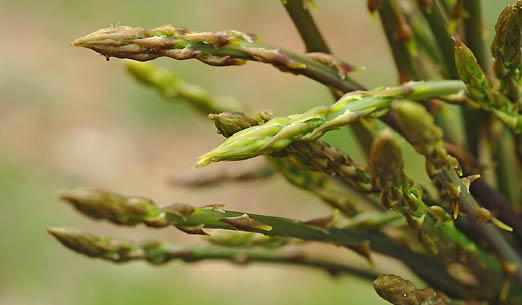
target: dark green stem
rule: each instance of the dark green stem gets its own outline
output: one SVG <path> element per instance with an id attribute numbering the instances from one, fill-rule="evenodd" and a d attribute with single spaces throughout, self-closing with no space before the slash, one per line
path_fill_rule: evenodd
<path id="1" fill-rule="evenodd" d="M 444 65 L 443 68 L 447 78 L 458 79 L 459 77 L 455 66 L 454 49 L 454 44 L 448 32 L 448 20 L 446 15 L 439 0 L 433 0 L 432 5 L 428 8 L 419 4 L 419 8 L 428 22 L 430 28 L 439 47 L 439 51 L 441 52 Z"/>
<path id="2" fill-rule="evenodd" d="M 285 9 L 295 25 L 306 47 L 307 52 L 321 52 L 330 54 L 331 52 L 325 40 L 321 34 L 312 16 L 308 7 L 303 2 L 303 0 L 288 0 L 283 2 Z"/>
<path id="3" fill-rule="evenodd" d="M 411 29 L 408 24 L 396 1 L 394 0 L 387 0 L 385 1 L 380 1 L 378 5 L 378 10 L 381 23 L 394 59 L 395 65 L 399 73 L 399 81 L 402 83 L 411 80 L 419 80 L 424 79 L 423 73 L 419 71 L 407 43 L 412 39 Z"/>
<path id="4" fill-rule="evenodd" d="M 222 260 L 241 265 L 252 263 L 268 263 L 311 267 L 323 270 L 333 275 L 352 275 L 367 280 L 373 280 L 379 275 L 373 271 L 323 259 L 311 257 L 302 251 L 276 251 L 263 249 L 235 248 L 205 245 L 179 245 L 163 243 L 158 241 L 149 241 L 141 243 L 96 236 L 86 233 L 66 228 L 51 228 L 47 231 L 54 236 L 60 243 L 74 251 L 95 258 L 99 258 L 117 263 L 144 260 L 155 265 L 162 265 L 174 261 L 182 261 L 188 263 L 193 263 L 212 260 Z"/>
<path id="5" fill-rule="evenodd" d="M 181 228 L 185 231 L 196 230 L 199 234 L 204 229 L 221 229 L 260 233 L 268 236 L 297 238 L 302 240 L 322 242 L 362 250 L 364 255 L 368 256 L 370 249 L 392 257 L 398 258 L 418 274 L 431 285 L 446 292 L 451 295 L 462 296 L 467 294 L 466 290 L 447 272 L 446 267 L 434 258 L 416 253 L 379 232 L 353 228 L 328 228 L 316 226 L 292 219 L 224 210 L 222 206 L 217 205 L 197 208 L 183 204 L 177 204 L 164 208 L 160 208 L 151 200 L 141 197 L 130 197 L 95 189 L 79 189 L 61 193 L 61 197 L 72 205 L 83 214 L 98 219 L 105 219 L 119 225 L 133 226 L 142 223 L 152 227 L 176 226 Z"/>
<path id="6" fill-rule="evenodd" d="M 490 56 L 485 45 L 483 34 L 484 25 L 482 19 L 482 9 L 480 0 L 463 0 L 464 6 L 467 16 L 464 20 L 465 41 L 467 46 L 473 51 L 481 68 L 488 74 L 490 73 Z"/>

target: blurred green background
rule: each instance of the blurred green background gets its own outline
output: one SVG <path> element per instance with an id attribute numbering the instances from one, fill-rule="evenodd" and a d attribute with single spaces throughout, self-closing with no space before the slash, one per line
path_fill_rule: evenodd
<path id="1" fill-rule="evenodd" d="M 137 262 L 119 266 L 77 255 L 65 249 L 45 233 L 46 226 L 73 226 L 96 233 L 138 239 L 151 237 L 190 243 L 199 241 L 174 230 L 123 229 L 85 219 L 56 199 L 56 192 L 61 189 L 83 186 L 101 187 L 126 194 L 143 195 L 162 203 L 183 202 L 199 205 L 224 202 L 231 209 L 306 219 L 326 214 L 329 210 L 314 198 L 289 186 L 280 178 L 252 184 L 231 185 L 197 192 L 169 186 L 165 181 L 174 176 L 194 175 L 194 158 L 210 149 L 222 140 L 208 120 L 191 112 L 185 105 L 165 103 L 152 91 L 142 87 L 126 76 L 121 61 L 114 59 L 109 62 L 90 51 L 71 47 L 69 41 L 110 24 L 135 25 L 150 27 L 171 23 L 202 31 L 234 29 L 261 35 L 264 41 L 299 50 L 303 48 L 298 36 L 279 1 L 136 0 L 86 1 L 45 0 L 0 0 L 0 171 L 0 304 L 66 304 L 70 305 L 97 304 L 289 304 L 386 304 L 375 295 L 368 283 L 346 277 L 334 279 L 319 271 L 290 267 L 258 265 L 239 267 L 224 263 L 174 264 L 158 268 Z M 313 105 L 331 103 L 331 98 L 325 88 L 305 78 L 282 73 L 269 66 L 253 62 L 241 67 L 214 68 L 195 61 L 176 62 L 160 58 L 156 63 L 173 71 L 187 80 L 204 86 L 213 94 L 235 96 L 245 101 L 254 109 L 270 109 L 281 115 L 304 111 Z M 318 0 L 317 20 L 335 53 L 349 62 L 366 66 L 368 70 L 357 73 L 356 78 L 371 87 L 396 84 L 395 72 L 378 21 L 367 13 L 364 0 L 337 1 Z M 483 1 L 490 40 L 494 32 L 493 27 L 496 16 L 509 1 Z M 366 264 L 343 249 L 316 245 L 311 250 L 338 259 L 342 256 Z M 357 156 L 357 151 L 344 130 L 327 137 Z M 208 172 L 258 162 L 252 160 L 238 164 L 219 164 L 197 171 Z M 413 158 L 409 168 L 422 168 L 420 159 Z"/>

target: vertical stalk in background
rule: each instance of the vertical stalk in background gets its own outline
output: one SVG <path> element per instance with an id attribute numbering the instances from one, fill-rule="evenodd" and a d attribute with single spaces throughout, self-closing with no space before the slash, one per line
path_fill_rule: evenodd
<path id="1" fill-rule="evenodd" d="M 330 54 L 331 52 L 325 40 L 321 34 L 313 18 L 310 13 L 309 9 L 306 5 L 303 0 L 285 0 L 283 3 L 288 14 L 292 20 L 302 39 L 306 47 L 306 52 L 321 52 Z"/>
<path id="2" fill-rule="evenodd" d="M 304 0 L 285 0 L 283 4 L 288 14 L 292 20 L 300 36 L 304 43 L 307 52 L 319 52 L 328 54 L 332 53 L 310 13 L 310 6 L 306 4 Z M 375 137 L 375 132 L 373 127 L 363 121 L 350 125 L 350 129 L 353 133 L 366 156 L 368 156 L 371 146 Z M 343 95 L 332 89 L 332 94 L 337 101 Z M 358 90 L 366 90 L 365 87 L 352 80 L 350 81 L 355 84 Z"/>
<path id="3" fill-rule="evenodd" d="M 399 82 L 402 83 L 412 80 L 417 80 L 426 79 L 425 72 L 421 70 L 420 65 L 417 64 L 417 60 L 414 56 L 411 48 L 408 44 L 412 38 L 412 31 L 403 14 L 396 0 L 376 1 L 369 0 L 368 6 L 371 12 L 378 11 L 383 30 L 384 30 L 399 76 Z"/>
<path id="4" fill-rule="evenodd" d="M 440 0 L 425 1 L 417 0 L 418 5 L 426 20 L 433 34 L 439 48 L 439 50 L 442 56 L 443 64 L 443 68 L 446 78 L 454 79 L 458 79 L 458 74 L 455 66 L 454 51 L 453 52 L 454 44 L 448 30 L 448 19 L 440 2 Z M 432 2 L 429 5 L 425 2 Z"/>
<path id="5" fill-rule="evenodd" d="M 478 64 L 487 75 L 491 76 L 490 56 L 487 51 L 483 35 L 482 9 L 480 0 L 462 0 L 464 7 L 466 17 L 464 19 L 464 40 L 466 44 L 472 51 L 477 59 Z M 478 158 L 479 153 L 478 149 L 480 145 L 479 141 L 481 135 L 485 135 L 485 130 L 489 127 L 487 126 L 491 120 L 491 116 L 484 111 L 467 108 L 463 114 L 465 127 L 467 135 L 467 149 Z M 493 151 L 494 157 L 502 158 L 502 151 L 497 150 Z"/>
<path id="6" fill-rule="evenodd" d="M 474 53 L 480 66 L 487 75 L 490 75 L 490 56 L 485 45 L 483 37 L 484 36 L 483 31 L 484 25 L 482 19 L 482 9 L 480 0 L 463 0 L 464 8 L 466 12 L 466 17 L 464 20 L 464 40 L 466 44 Z"/>
<path id="7" fill-rule="evenodd" d="M 437 78 L 428 72 L 415 49 L 418 43 L 417 40 L 420 39 L 420 45 L 429 58 L 437 57 L 439 65 L 441 60 L 436 48 L 436 44 L 431 40 L 429 28 L 425 28 L 426 23 L 420 23 L 419 20 L 415 20 L 414 12 L 407 17 L 396 0 L 378 1 L 372 5 L 372 0 L 370 0 L 368 6 L 371 11 L 378 10 L 382 26 L 387 38 L 388 44 L 392 52 L 396 68 L 399 74 L 399 79 L 400 83 L 411 80 L 429 80 Z M 448 119 L 448 110 L 445 106 L 439 105 L 441 109 L 434 114 L 438 123 L 443 129 L 446 140 L 454 144 L 459 144 L 461 143 L 458 131 L 458 126 Z M 415 33 L 425 33 L 422 35 L 415 35 Z M 412 26 L 415 21 L 415 28 Z"/>

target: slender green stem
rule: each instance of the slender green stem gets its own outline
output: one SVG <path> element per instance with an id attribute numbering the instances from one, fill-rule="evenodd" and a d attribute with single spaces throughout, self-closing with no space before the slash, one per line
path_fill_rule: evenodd
<path id="1" fill-rule="evenodd" d="M 382 26 L 386 34 L 388 44 L 391 49 L 399 76 L 400 81 L 403 82 L 410 80 L 432 80 L 437 78 L 425 68 L 426 65 L 421 60 L 415 48 L 419 46 L 430 56 L 431 53 L 436 53 L 431 55 L 435 64 L 440 64 L 440 55 L 437 51 L 437 46 L 433 43 L 430 30 L 426 25 L 424 19 L 421 21 L 415 19 L 415 14 L 410 14 L 409 19 L 395 0 L 390 1 L 381 1 L 378 7 Z M 440 105 L 441 110 L 437 111 L 434 115 L 439 126 L 443 128 L 445 138 L 450 142 L 455 144 L 459 143 L 458 136 L 458 125 L 454 124 L 454 121 L 449 122 L 446 116 L 448 115 L 448 109 Z"/>
<path id="2" fill-rule="evenodd" d="M 465 88 L 464 83 L 460 81 L 439 81 L 437 82 L 412 82 L 399 87 L 391 87 L 379 91 L 357 92 L 349 93 L 337 102 L 329 107 L 316 107 L 302 114 L 275 118 L 262 125 L 250 127 L 235 134 L 226 140 L 212 151 L 200 157 L 197 165 L 202 166 L 214 162 L 225 160 L 241 160 L 282 150 L 295 141 L 314 141 L 321 137 L 327 131 L 348 125 L 362 117 L 376 113 L 382 115 L 394 100 L 399 99 L 422 100 L 435 97 L 453 94 L 459 92 Z"/>
<path id="3" fill-rule="evenodd" d="M 464 7 L 467 16 L 464 20 L 465 41 L 475 55 L 480 66 L 487 74 L 490 73 L 490 56 L 487 51 L 483 36 L 483 30 L 484 26 L 482 18 L 482 8 L 480 0 L 463 0 Z"/>
<path id="4" fill-rule="evenodd" d="M 325 40 L 321 34 L 310 12 L 310 8 L 305 4 L 303 0 L 289 0 L 283 3 L 286 10 L 298 31 L 306 47 L 307 52 L 320 52 L 330 54 L 332 54 Z M 362 122 L 358 122 L 349 127 L 350 128 L 367 157 L 372 142 L 374 138 L 374 132 L 370 126 Z M 340 98 L 343 95 L 336 93 L 334 89 L 332 92 L 336 100 Z M 359 90 L 363 90 L 365 89 L 362 85 L 357 84 Z M 355 85 L 356 81 L 351 80 Z"/>
<path id="5" fill-rule="evenodd" d="M 94 189 L 79 189 L 71 191 L 63 192 L 61 197 L 85 215 L 98 219 L 105 219 L 116 224 L 133 226 L 141 223 L 154 227 L 178 226 L 185 230 L 197 228 L 199 233 L 204 229 L 221 229 L 260 233 L 264 235 L 295 238 L 307 241 L 318 241 L 358 249 L 372 250 L 389 256 L 398 258 L 433 286 L 443 290 L 452 295 L 462 296 L 467 294 L 463 287 L 448 274 L 444 265 L 432 258 L 411 251 L 381 233 L 353 228 L 330 228 L 320 227 L 296 220 L 286 218 L 223 210 L 222 206 L 210 206 L 198 208 L 182 204 L 178 204 L 160 209 L 152 200 L 141 197 L 129 197 Z"/>
<path id="6" fill-rule="evenodd" d="M 503 235 L 499 232 L 498 227 L 512 232 L 512 229 L 492 216 L 489 211 L 481 207 L 472 196 L 469 191 L 469 180 L 461 180 L 454 168 L 459 166 L 455 159 L 449 155 L 443 145 L 440 129 L 435 126 L 431 117 L 422 107 L 412 103 L 406 102 L 394 105 L 395 114 L 399 123 L 399 130 L 408 142 L 415 148 L 417 152 L 425 156 L 427 172 L 441 192 L 441 196 L 452 206 L 447 208 L 451 208 L 454 218 L 462 211 L 468 222 L 475 230 L 481 232 L 484 238 L 495 250 L 498 256 L 503 259 L 503 263 L 512 266 L 512 274 L 518 282 L 522 284 L 522 260 Z"/>
<path id="7" fill-rule="evenodd" d="M 466 17 L 464 20 L 464 25 L 465 41 L 475 55 L 479 65 L 487 75 L 491 75 L 490 62 L 490 56 L 487 51 L 483 37 L 483 32 L 482 9 L 480 0 L 463 0 L 464 9 L 466 13 Z M 463 113 L 465 127 L 467 134 L 468 145 L 467 149 L 477 157 L 480 138 L 486 131 L 488 122 L 490 122 L 489 115 L 484 111 L 466 108 L 467 111 Z"/>
<path id="8" fill-rule="evenodd" d="M 434 36 L 442 56 L 444 65 L 442 66 L 447 77 L 453 79 L 458 79 L 458 74 L 455 66 L 454 49 L 454 44 L 448 31 L 448 19 L 439 0 L 433 0 L 431 6 L 427 7 L 423 5 L 419 5 L 419 9 L 421 10 L 429 25 Z"/>
<path id="9" fill-rule="evenodd" d="M 283 2 L 285 9 L 295 25 L 306 47 L 307 52 L 314 52 L 331 53 L 329 48 L 325 40 L 321 34 L 310 12 L 309 7 L 306 6 L 303 0 L 288 0 Z"/>
<path id="10" fill-rule="evenodd" d="M 201 114 L 207 115 L 211 113 L 218 113 L 226 111 L 247 111 L 246 105 L 231 97 L 215 97 L 211 95 L 202 87 L 188 83 L 167 70 L 158 68 L 151 64 L 132 61 L 127 61 L 126 66 L 127 70 L 132 77 L 141 83 L 150 87 L 158 91 L 166 100 L 171 101 L 182 100 L 192 107 Z"/>
<path id="11" fill-rule="evenodd" d="M 497 185 L 500 192 L 509 202 L 519 202 L 520 198 L 520 189 L 521 185 L 520 166 L 515 153 L 514 140 L 511 133 L 499 121 L 490 123 L 490 128 L 488 135 L 491 141 L 491 149 L 495 166 L 495 170 L 497 181 Z M 502 145 L 498 145 L 498 143 L 502 143 Z"/>
<path id="12" fill-rule="evenodd" d="M 419 80 L 426 79 L 424 72 L 417 63 L 412 53 L 411 43 L 412 39 L 412 32 L 400 8 L 395 0 L 389 0 L 385 1 L 380 1 L 377 7 L 382 27 L 386 35 L 387 40 L 393 56 L 396 68 L 399 73 L 399 79 L 400 83 L 412 80 Z"/>
<path id="13" fill-rule="evenodd" d="M 466 186 L 462 182 L 455 171 L 446 168 L 441 174 L 452 184 L 459 187 L 461 191 L 459 203 L 462 210 L 476 225 L 476 226 L 496 252 L 504 261 L 503 262 L 506 266 L 510 266 L 510 276 L 514 277 L 518 283 L 522 284 L 522 259 L 512 246 L 498 230 L 496 227 L 488 223 L 484 223 L 484 221 L 491 221 L 490 215 L 483 215 L 479 205 L 472 196 Z"/>
<path id="14" fill-rule="evenodd" d="M 357 90 L 361 88 L 346 77 L 346 73 L 351 71 L 347 65 L 331 57 L 323 57 L 323 61 L 328 60 L 330 66 L 324 64 L 310 56 L 281 48 L 259 43 L 252 36 L 237 31 L 192 33 L 183 28 L 168 25 L 149 30 L 148 29 L 123 26 L 111 27 L 94 32 L 74 41 L 73 45 L 91 49 L 108 57 L 127 58 L 142 61 L 152 60 L 162 56 L 182 60 L 194 58 L 213 66 L 221 66 L 240 65 L 248 61 L 256 61 L 268 63 L 283 71 L 306 76 L 330 87 L 346 92 Z"/>
<path id="15" fill-rule="evenodd" d="M 303 149 L 296 151 L 288 151 L 284 153 L 271 155 L 266 155 L 267 159 L 288 182 L 302 189 L 310 192 L 332 207 L 338 209 L 346 215 L 351 217 L 357 214 L 360 209 L 361 204 L 356 203 L 364 203 L 368 201 L 365 197 L 357 196 L 350 186 L 344 185 L 340 185 L 334 181 L 340 177 L 333 177 L 324 172 L 311 168 L 308 160 L 298 156 L 295 152 L 303 152 Z M 257 120 L 237 112 L 232 113 L 224 112 L 219 114 L 210 116 L 214 121 L 219 133 L 227 138 L 240 131 L 263 122 L 264 120 Z M 315 143 L 310 145 L 316 146 Z"/>
<path id="16" fill-rule="evenodd" d="M 302 266 L 315 268 L 323 270 L 333 275 L 352 275 L 367 280 L 373 280 L 379 275 L 373 271 L 319 258 L 314 258 L 302 251 L 277 251 L 262 249 L 234 248 L 206 245 L 180 245 L 169 244 L 157 241 L 148 241 L 140 243 L 129 241 L 97 236 L 67 228 L 49 228 L 48 232 L 54 236 L 60 243 L 74 251 L 92 257 L 99 258 L 117 263 L 121 263 L 139 260 L 143 260 L 155 265 L 160 265 L 175 261 L 182 261 L 186 263 L 194 263 L 203 261 L 218 260 L 228 261 L 235 264 L 244 265 L 251 263 L 267 263 Z"/>
<path id="17" fill-rule="evenodd" d="M 490 284 L 500 282 L 502 274 L 501 266 L 495 258 L 484 251 L 458 229 L 454 224 L 452 217 L 440 206 L 435 205 L 429 206 L 423 201 L 421 188 L 410 179 L 404 172 L 404 165 L 399 145 L 391 132 L 383 132 L 376 140 L 372 148 L 369 164 L 374 186 L 382 190 L 381 197 L 382 204 L 389 209 L 395 210 L 402 214 L 410 228 L 415 230 L 417 237 L 430 253 L 449 263 L 459 263 L 467 265 L 478 281 L 492 289 L 491 293 L 493 296 L 500 286 L 494 287 Z"/>

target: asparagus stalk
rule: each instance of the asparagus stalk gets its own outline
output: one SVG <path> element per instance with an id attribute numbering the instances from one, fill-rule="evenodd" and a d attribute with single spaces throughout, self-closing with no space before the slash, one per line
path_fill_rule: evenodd
<path id="1" fill-rule="evenodd" d="M 510 273 L 518 282 L 522 284 L 522 260 L 504 236 L 499 232 L 498 228 L 512 232 L 512 229 L 491 215 L 489 211 L 481 207 L 472 196 L 469 191 L 469 179 L 461 179 L 455 169 L 458 165 L 455 159 L 447 154 L 442 141 L 440 129 L 434 125 L 432 117 L 426 112 L 424 108 L 412 103 L 404 102 L 393 106 L 400 131 L 408 142 L 413 145 L 417 152 L 425 156 L 428 173 L 446 200 L 451 203 L 454 218 L 459 214 L 459 203 L 462 210 L 475 228 L 495 251 L 502 260 L 504 264 L 512 266 Z"/>
<path id="2" fill-rule="evenodd" d="M 140 197 L 130 197 L 95 189 L 78 189 L 70 191 L 63 192 L 61 197 L 83 214 L 96 219 L 104 219 L 119 225 L 133 226 L 142 223 L 148 226 L 157 227 L 177 226 L 186 231 L 197 228 L 199 232 L 205 229 L 219 229 L 261 233 L 270 236 L 287 237 L 310 241 L 324 242 L 347 247 L 360 247 L 365 245 L 377 252 L 394 257 L 398 257 L 431 285 L 443 289 L 452 295 L 461 296 L 468 294 L 462 285 L 450 276 L 443 265 L 436 260 L 413 252 L 396 243 L 381 233 L 353 228 L 327 228 L 314 225 L 292 219 L 224 210 L 220 205 L 197 208 L 183 204 L 177 204 L 162 208 L 158 207 L 152 200 Z M 425 269 L 429 265 L 431 269 Z"/>
<path id="3" fill-rule="evenodd" d="M 214 245 L 230 247 L 235 248 L 253 248 L 258 247 L 268 249 L 278 249 L 293 242 L 291 239 L 285 238 L 271 237 L 264 235 L 256 233 L 246 232 L 233 232 L 230 231 L 226 232 L 220 232 L 220 233 L 207 236 L 206 241 Z"/>
<path id="4" fill-rule="evenodd" d="M 228 137 L 241 130 L 267 121 L 273 117 L 269 112 L 256 113 L 253 117 L 248 117 L 240 112 L 223 112 L 228 110 L 227 104 L 221 103 L 221 98 L 214 98 L 209 95 L 201 88 L 191 84 L 186 84 L 167 71 L 159 69 L 147 63 L 129 62 L 127 66 L 129 72 L 138 80 L 151 87 L 156 89 L 166 98 L 181 97 L 197 110 L 198 112 L 209 116 L 214 122 L 223 136 Z M 340 187 L 325 174 L 318 172 L 313 173 L 304 168 L 303 164 L 294 158 L 286 157 L 275 161 L 274 157 L 269 160 L 290 183 L 302 189 L 309 191 L 330 205 L 340 210 L 349 217 L 357 214 L 356 202 L 363 202 L 367 200 L 359 197 L 355 194 Z M 238 181 L 269 177 L 273 171 L 271 168 L 266 167 L 253 172 L 249 171 L 236 173 L 222 172 L 218 174 L 193 177 L 189 179 L 182 179 L 178 178 L 172 179 L 173 184 L 194 187 L 213 185 L 231 180 Z M 240 103 L 231 104 L 234 111 L 244 108 Z"/>
<path id="5" fill-rule="evenodd" d="M 199 158 L 197 165 L 202 166 L 214 162 L 224 160 L 241 160 L 282 150 L 292 143 L 298 141 L 307 142 L 317 140 L 326 132 L 349 124 L 363 117 L 371 115 L 382 115 L 389 107 L 392 101 L 398 99 L 404 99 L 419 100 L 457 93 L 465 88 L 461 81 L 440 81 L 438 82 L 411 82 L 399 87 L 390 87 L 379 91 L 357 92 L 349 93 L 330 107 L 316 107 L 302 114 L 275 118 L 262 125 L 251 127 L 235 134 L 226 140 L 215 149 Z"/>
<path id="6" fill-rule="evenodd" d="M 522 11 L 522 1 L 518 1 L 507 6 L 500 15 L 495 27 L 496 34 L 491 47 L 492 54 L 495 59 L 493 67 L 495 74 L 500 81 L 500 91 L 510 99 L 514 111 L 519 115 L 522 105 L 522 101 L 520 89 L 522 82 L 521 72 L 522 64 L 522 53 L 521 49 L 522 41 L 522 22 L 520 18 Z M 519 162 L 522 162 L 522 136 L 515 135 L 516 152 Z"/>
<path id="7" fill-rule="evenodd" d="M 331 53 L 329 48 L 314 20 L 310 12 L 310 7 L 302 0 L 287 0 L 282 3 L 297 29 L 306 47 L 306 52 L 314 52 Z"/>
<path id="8" fill-rule="evenodd" d="M 206 115 L 210 113 L 218 113 L 226 111 L 247 111 L 246 106 L 236 99 L 229 97 L 213 97 L 202 87 L 187 83 L 167 70 L 161 69 L 149 64 L 140 62 L 128 61 L 126 64 L 127 71 L 137 80 L 142 83 L 157 90 L 166 100 L 173 100 L 182 99 L 197 111 Z"/>
<path id="9" fill-rule="evenodd" d="M 455 54 L 456 62 L 460 77 L 465 83 L 468 89 L 468 94 L 471 99 L 467 101 L 469 105 L 492 112 L 495 116 L 515 133 L 522 133 L 522 116 L 518 113 L 517 106 L 510 101 L 505 95 L 494 88 L 480 67 L 472 51 L 462 42 L 457 40 L 455 44 Z"/>
<path id="10" fill-rule="evenodd" d="M 413 80 L 419 80 L 426 79 L 426 73 L 419 64 L 419 60 L 414 53 L 412 30 L 398 4 L 395 0 L 388 0 L 384 1 L 376 0 L 369 0 L 369 6 L 370 12 L 378 11 L 382 26 L 392 53 L 396 68 L 399 73 L 399 82 L 402 83 Z"/>
<path id="11" fill-rule="evenodd" d="M 266 156 L 268 160 L 286 179 L 290 183 L 302 189 L 312 193 L 331 206 L 342 211 L 345 215 L 350 216 L 357 214 L 360 205 L 354 204 L 357 202 L 356 197 L 349 189 L 338 187 L 332 177 L 321 171 L 311 170 L 308 160 L 301 158 L 293 152 L 270 156 Z M 227 138 L 240 131 L 267 121 L 271 116 L 265 113 L 252 118 L 238 112 L 232 113 L 223 112 L 223 113 L 208 116 L 214 121 L 219 133 Z M 368 200 L 363 198 L 359 198 L 359 202 L 364 202 Z M 356 185 L 355 181 L 349 185 Z M 322 166 L 325 163 L 318 161 Z"/>
<path id="12" fill-rule="evenodd" d="M 476 56 L 479 64 L 483 70 L 489 73 L 490 65 L 490 59 L 486 49 L 482 30 L 484 26 L 482 18 L 482 6 L 480 0 L 462 0 L 463 8 L 465 12 L 464 25 L 465 41 Z"/>
<path id="13" fill-rule="evenodd" d="M 520 86 L 522 81 L 520 73 L 522 66 L 522 53 L 521 49 L 522 41 L 522 23 L 520 16 L 522 13 L 522 1 L 518 1 L 509 5 L 502 11 L 495 26 L 496 34 L 491 47 L 492 54 L 495 59 L 494 64 L 494 71 L 497 77 L 500 81 L 500 90 L 514 103 L 517 110 L 519 110 L 522 102 L 520 92 Z"/>
<path id="14" fill-rule="evenodd" d="M 425 17 L 438 45 L 443 61 L 443 67 L 445 75 L 449 78 L 456 79 L 458 75 L 455 65 L 455 61 L 453 53 L 453 42 L 449 33 L 448 18 L 445 13 L 440 0 L 435 0 L 429 1 L 429 5 L 425 3 L 427 1 L 421 0 L 416 0 L 419 8 Z"/>
<path id="15" fill-rule="evenodd" d="M 179 60 L 196 59 L 210 65 L 219 66 L 241 65 L 249 61 L 256 61 L 270 64 L 283 71 L 306 76 L 330 87 L 346 92 L 360 89 L 360 87 L 345 76 L 354 69 L 353 67 L 330 55 L 324 54 L 318 57 L 310 56 L 257 42 L 255 36 L 246 34 L 238 31 L 210 32 L 193 33 L 184 28 L 166 25 L 151 30 L 137 27 L 119 26 L 102 29 L 75 40 L 72 45 L 91 49 L 107 57 L 127 58 L 142 61 L 152 60 L 163 56 Z"/>
<path id="16" fill-rule="evenodd" d="M 66 228 L 49 228 L 48 232 L 67 248 L 84 255 L 117 263 L 123 263 L 132 261 L 143 260 L 155 265 L 162 265 L 174 261 L 182 261 L 186 263 L 194 263 L 202 261 L 219 260 L 227 261 L 239 265 L 245 265 L 251 263 L 270 263 L 311 267 L 323 270 L 333 275 L 343 274 L 356 276 L 366 280 L 373 280 L 378 276 L 374 271 L 355 267 L 323 259 L 315 258 L 301 251 L 271 251 L 262 249 L 232 248 L 206 245 L 202 246 L 178 245 L 170 244 L 157 241 L 136 242 L 96 236 L 88 233 Z"/>
<path id="17" fill-rule="evenodd" d="M 501 284 L 501 267 L 494 257 L 489 255 L 481 249 L 472 241 L 455 227 L 451 216 L 446 213 L 442 207 L 434 205 L 429 206 L 422 200 L 422 191 L 419 185 L 415 184 L 404 172 L 404 166 L 399 145 L 390 132 L 385 132 L 373 143 L 369 163 L 372 176 L 372 183 L 382 190 L 381 199 L 384 206 L 397 211 L 403 215 L 408 225 L 415 231 L 420 242 L 432 253 L 448 263 L 460 263 L 468 266 L 478 281 L 497 291 L 500 286 L 492 287 L 492 282 Z"/>
<path id="18" fill-rule="evenodd" d="M 290 0 L 282 2 L 288 14 L 292 20 L 302 39 L 305 45 L 307 52 L 319 52 L 327 54 L 332 54 L 325 40 L 321 34 L 310 12 L 310 5 L 302 0 Z M 368 155 L 374 136 L 374 129 L 368 124 L 364 124 L 364 122 L 357 122 L 350 127 L 362 149 Z M 332 90 L 332 93 L 336 100 L 342 96 L 342 93 L 337 90 Z M 356 85 L 360 91 L 366 89 L 361 85 L 351 80 Z M 318 53 L 314 53 L 316 56 L 322 54 Z"/>
<path id="19" fill-rule="evenodd" d="M 348 185 L 353 187 L 355 190 L 366 193 L 375 191 L 370 182 L 370 178 L 366 167 L 356 163 L 345 153 L 333 146 L 321 140 L 317 140 L 312 142 L 299 142 L 293 143 L 281 151 L 282 154 L 291 154 L 300 159 L 302 164 L 309 164 L 309 167 L 313 170 L 325 173 Z"/>
<path id="20" fill-rule="evenodd" d="M 392 52 L 401 83 L 408 81 L 427 80 L 438 78 L 432 72 L 426 69 L 426 64 L 419 55 L 418 46 L 429 55 L 436 52 L 436 55 L 430 55 L 434 58 L 434 63 L 440 65 L 440 52 L 437 52 L 437 46 L 432 43 L 433 38 L 429 36 L 431 33 L 424 20 L 414 20 L 420 16 L 420 11 L 416 10 L 408 17 L 397 1 L 394 0 L 390 1 L 376 1 L 377 5 L 373 8 L 379 11 L 382 27 L 386 34 L 388 44 Z M 443 128 L 446 139 L 452 143 L 457 144 L 459 143 L 458 133 L 456 129 L 457 125 L 452 121 L 448 122 L 448 109 L 442 105 L 427 108 L 437 109 L 434 113 L 438 125 Z M 429 101 L 428 105 L 436 103 L 440 105 L 440 101 Z"/>

